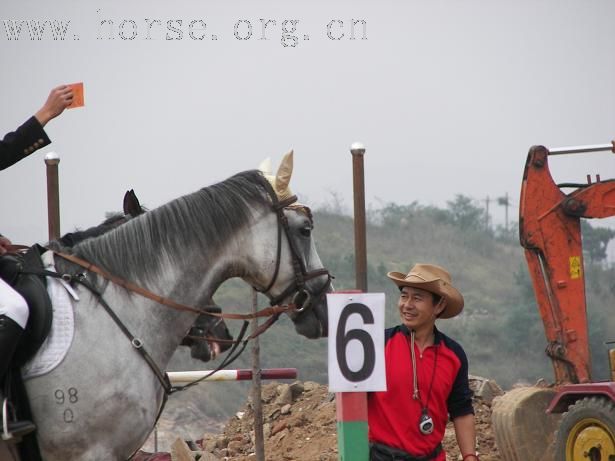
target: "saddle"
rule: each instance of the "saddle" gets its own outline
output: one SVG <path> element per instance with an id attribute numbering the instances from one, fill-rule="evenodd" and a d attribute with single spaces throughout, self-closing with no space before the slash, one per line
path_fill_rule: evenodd
<path id="1" fill-rule="evenodd" d="M 45 278 L 42 274 L 43 270 L 41 255 L 46 250 L 38 245 L 34 245 L 22 254 L 16 254 L 4 255 L 0 257 L 0 277 L 22 295 L 29 307 L 29 316 L 25 331 L 21 338 L 13 360 L 13 367 L 21 367 L 35 354 L 49 334 L 53 317 L 52 304 L 47 291 Z"/>

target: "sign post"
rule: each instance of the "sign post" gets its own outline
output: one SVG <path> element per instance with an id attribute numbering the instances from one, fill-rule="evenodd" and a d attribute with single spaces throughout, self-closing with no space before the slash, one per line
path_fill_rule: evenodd
<path id="1" fill-rule="evenodd" d="M 382 355 L 382 367 L 384 367 L 384 343 L 383 339 L 384 321 L 384 294 L 379 316 L 364 302 L 358 300 L 359 294 L 345 294 L 345 301 L 340 301 L 341 308 L 335 322 L 331 321 L 334 299 L 328 295 L 329 317 L 329 386 L 332 391 L 336 391 L 336 406 L 339 461 L 369 461 L 367 413 L 367 391 L 385 390 L 371 387 L 371 375 L 385 377 L 384 372 L 373 375 L 378 355 Z M 353 143 L 350 149 L 353 161 L 355 263 L 356 291 L 367 293 L 366 231 L 364 179 L 364 168 L 363 164 L 365 149 L 361 143 Z M 375 340 L 370 334 L 380 334 L 381 340 Z M 350 388 L 338 387 L 345 380 Z M 382 317 L 379 323 L 374 320 Z M 359 321 L 358 325 L 351 324 Z M 339 370 L 340 375 L 335 373 Z M 362 350 L 352 350 L 358 348 Z"/>
<path id="2" fill-rule="evenodd" d="M 329 330 L 328 364 L 329 390 L 336 393 L 336 406 L 339 460 L 347 461 L 367 461 L 369 456 L 367 413 L 367 392 L 386 390 L 384 355 L 384 310 L 385 298 L 383 293 L 360 293 L 336 293 L 327 295 Z"/>

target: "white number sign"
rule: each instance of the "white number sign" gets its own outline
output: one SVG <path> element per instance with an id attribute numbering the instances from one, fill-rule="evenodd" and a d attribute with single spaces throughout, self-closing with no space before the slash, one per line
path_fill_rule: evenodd
<path id="1" fill-rule="evenodd" d="M 384 293 L 355 293 L 349 294 L 337 293 L 327 295 L 329 327 L 328 338 L 328 359 L 329 391 L 334 392 L 353 392 L 382 391 L 386 390 L 386 382 L 384 358 L 384 320 L 385 298 Z"/>

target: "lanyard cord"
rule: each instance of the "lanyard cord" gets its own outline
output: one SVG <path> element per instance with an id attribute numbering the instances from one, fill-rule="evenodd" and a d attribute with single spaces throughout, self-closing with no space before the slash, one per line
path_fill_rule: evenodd
<path id="1" fill-rule="evenodd" d="M 419 400 L 423 411 L 427 410 L 434 382 L 435 376 L 435 372 L 437 365 L 438 352 L 439 348 L 437 346 L 435 349 L 435 356 L 434 363 L 431 380 L 426 401 L 424 405 L 420 396 L 418 384 L 418 377 L 416 367 L 416 362 L 414 346 L 415 340 L 415 331 L 411 329 L 411 340 L 409 346 L 411 352 L 411 356 L 413 373 L 413 399 Z"/>

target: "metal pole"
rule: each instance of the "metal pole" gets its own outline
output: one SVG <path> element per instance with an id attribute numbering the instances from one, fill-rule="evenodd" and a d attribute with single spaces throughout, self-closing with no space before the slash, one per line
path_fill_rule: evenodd
<path id="1" fill-rule="evenodd" d="M 48 230 L 49 240 L 57 240 L 60 236 L 60 223 L 59 200 L 59 191 L 58 166 L 60 159 L 58 155 L 54 152 L 49 152 L 44 159 L 46 165 L 47 181 L 48 216 Z"/>
<path id="2" fill-rule="evenodd" d="M 253 361 L 252 376 L 252 398 L 254 413 L 255 456 L 257 461 L 265 461 L 264 445 L 263 416 L 261 394 L 261 380 L 260 357 L 260 350 L 259 337 L 257 336 L 253 339 L 252 346 L 252 357 Z M 253 313 L 256 314 L 257 310 L 257 294 L 256 290 L 252 289 Z M 258 319 L 256 315 L 252 321 L 252 332 L 256 333 L 258 326 Z"/>
<path id="3" fill-rule="evenodd" d="M 353 158 L 353 179 L 354 201 L 354 223 L 356 284 L 356 288 L 364 292 L 368 291 L 367 276 L 366 243 L 366 225 L 365 202 L 364 167 L 364 161 L 365 147 L 360 143 L 356 142 L 351 145 L 350 151 Z"/>
<path id="4" fill-rule="evenodd" d="M 254 373 L 252 369 L 223 369 L 215 372 L 205 379 L 204 382 L 241 381 L 252 381 Z M 185 384 L 202 378 L 212 372 L 212 370 L 198 370 L 194 371 L 185 371 L 167 372 L 172 385 Z M 259 373 L 261 381 L 271 379 L 275 380 L 284 379 L 296 379 L 298 375 L 296 368 L 272 368 L 268 369 L 261 369 Z"/>
<path id="5" fill-rule="evenodd" d="M 610 144 L 606 144 L 592 145 L 580 146 L 564 147 L 558 148 L 548 149 L 549 155 L 557 155 L 572 154 L 585 153 L 607 151 L 615 152 L 615 140 Z"/>

